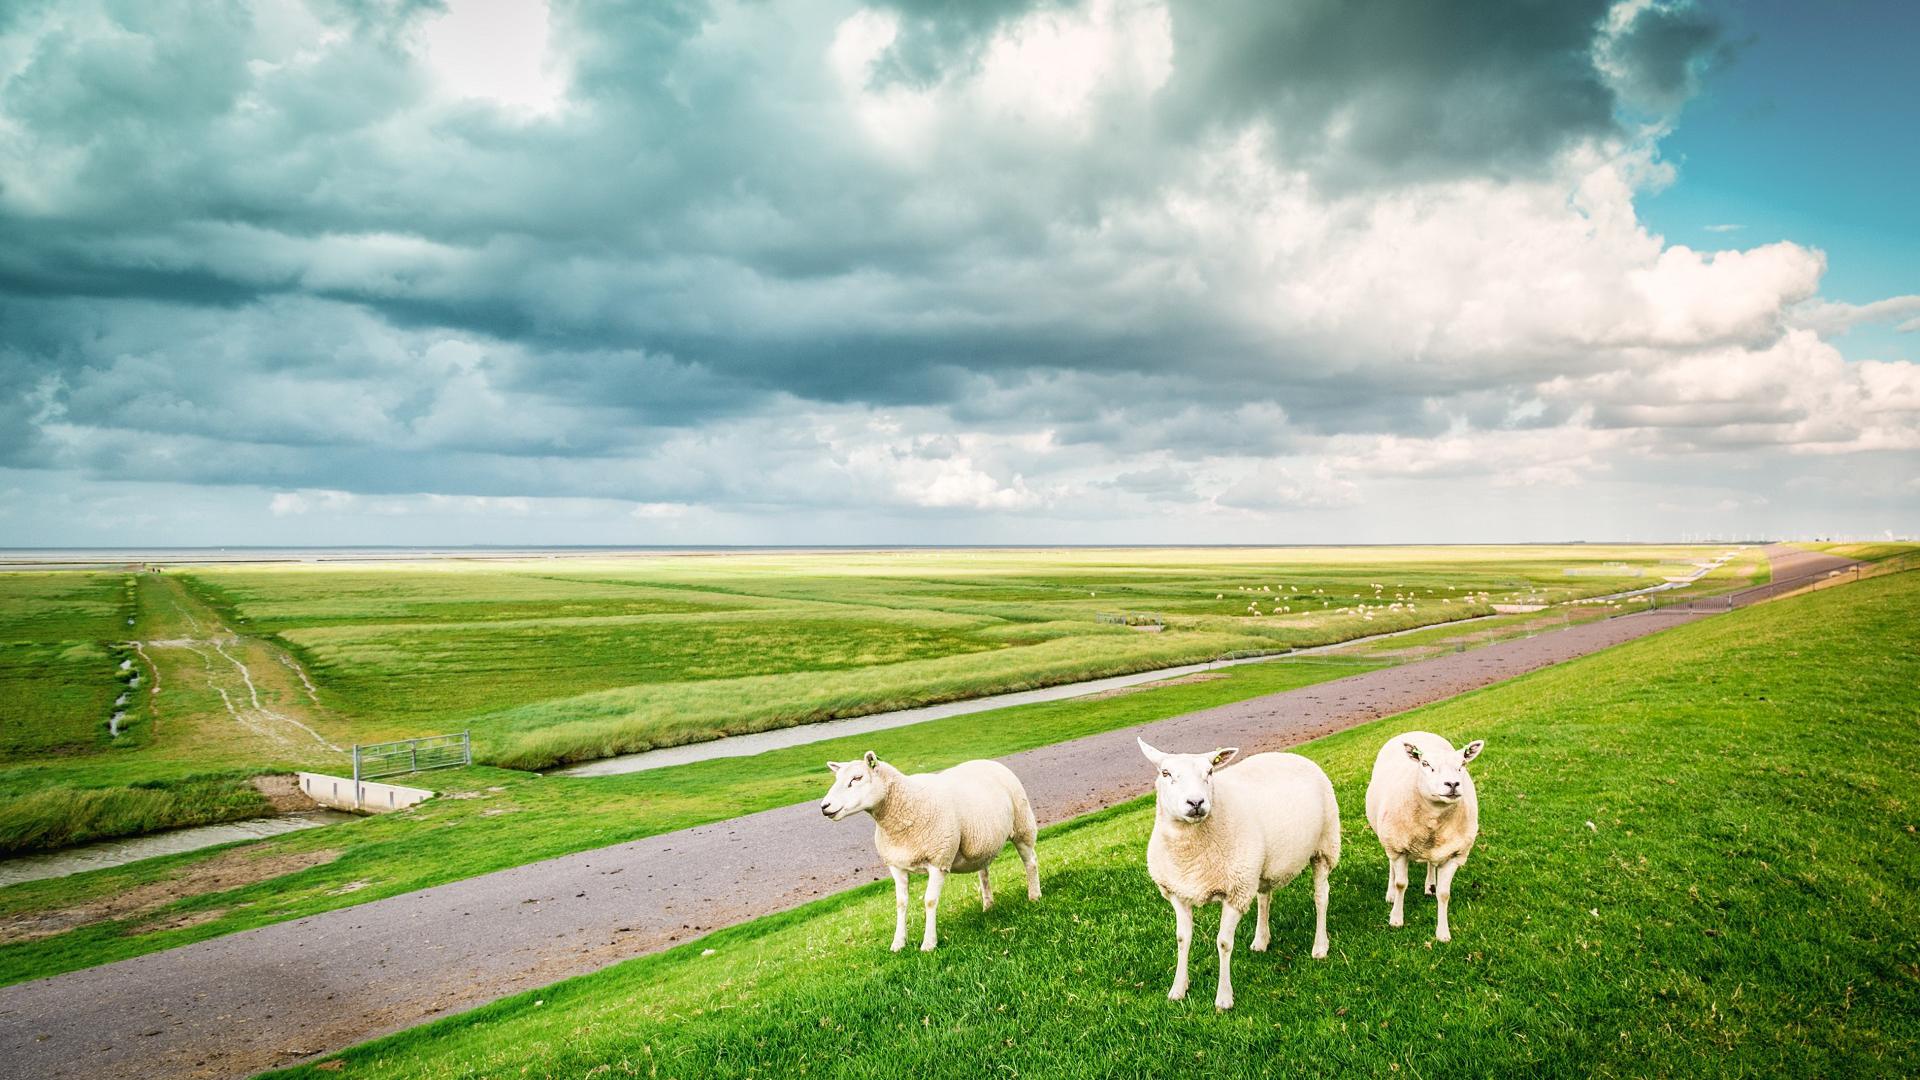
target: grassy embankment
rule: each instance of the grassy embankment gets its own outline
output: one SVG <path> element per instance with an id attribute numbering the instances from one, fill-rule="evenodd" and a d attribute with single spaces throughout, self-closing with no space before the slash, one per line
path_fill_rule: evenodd
<path id="1" fill-rule="evenodd" d="M 951 890 L 939 952 L 890 954 L 891 886 L 868 887 L 356 1048 L 291 1076 L 446 1078 L 492 1076 L 884 1076 L 968 1073 L 1061 1076 L 1377 1075 L 1383 1076 L 1911 1075 L 1920 1070 L 1920 937 L 1920 802 L 1911 776 L 1920 696 L 1920 574 L 1903 574 L 1736 612 L 1309 744 L 1303 751 L 1329 769 L 1345 809 L 1346 857 L 1333 879 L 1331 959 L 1309 961 L 1311 902 L 1301 882 L 1276 896 L 1274 953 L 1238 956 L 1234 1012 L 1211 1009 L 1210 916 L 1200 919 L 1193 997 L 1169 1004 L 1173 923 L 1141 865 L 1152 808 L 1134 802 L 1048 831 L 1040 845 L 1049 894 L 1036 906 L 1016 894 L 983 916 L 967 888 Z M 1484 814 L 1480 846 L 1456 881 L 1453 943 L 1431 943 L 1432 902 L 1411 899 L 1407 928 L 1384 926 L 1384 858 L 1361 818 L 1366 769 L 1381 738 L 1412 726 L 1490 742 L 1475 770 Z"/>
<path id="2" fill-rule="evenodd" d="M 1564 599 L 1611 590 L 1639 579 L 1611 576 L 1616 563 L 1644 566 L 1700 555 L 1701 549 L 1573 547 L 1245 551 L 931 552 L 292 567 L 207 567 L 163 575 L 111 572 L 0 576 L 0 642 L 0 672 L 13 708 L 0 732 L 14 752 L 0 763 L 0 851 L 28 850 L 264 812 L 246 776 L 296 768 L 343 769 L 347 744 L 472 728 L 482 762 L 528 768 L 813 721 L 1320 642 L 1454 618 L 1505 598 Z M 122 657 L 143 677 L 118 740 L 103 734 Z M 1099 612 L 1143 609 L 1163 613 L 1169 627 L 1154 635 L 1098 622 Z M 99 595 L 71 604 L 60 590 Z"/>
<path id="3" fill-rule="evenodd" d="M 1840 557 L 1853 559 L 1865 562 L 1877 562 L 1920 553 L 1920 544 L 1903 542 L 1867 542 L 1863 543 L 1808 543 L 1797 546 Z"/>

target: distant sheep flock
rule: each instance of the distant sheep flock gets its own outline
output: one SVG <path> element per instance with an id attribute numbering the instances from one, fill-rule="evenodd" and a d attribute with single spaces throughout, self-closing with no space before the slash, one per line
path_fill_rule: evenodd
<path id="1" fill-rule="evenodd" d="M 1238 761 L 1234 746 L 1196 754 L 1167 753 L 1137 739 L 1140 751 L 1155 770 L 1156 814 L 1145 857 L 1150 878 L 1175 911 L 1176 963 L 1169 998 L 1180 1001 L 1187 994 L 1194 908 L 1219 902 L 1217 1009 L 1232 1008 L 1231 960 L 1238 923 L 1250 908 L 1257 910 L 1252 952 L 1268 950 L 1271 894 L 1311 867 L 1316 917 L 1311 957 L 1327 956 L 1329 880 L 1341 857 L 1340 818 L 1333 785 L 1321 767 L 1296 753 L 1259 753 Z M 922 952 L 937 946 L 937 908 L 946 878 L 951 873 L 978 873 L 983 911 L 993 905 L 989 866 L 1011 842 L 1023 862 L 1029 900 L 1041 898 L 1035 820 L 1024 786 L 1001 762 L 975 759 L 936 773 L 907 775 L 869 751 L 859 762 L 828 762 L 834 782 L 821 803 L 822 813 L 835 822 L 865 811 L 874 819 L 875 845 L 895 882 L 896 922 L 891 949 L 901 951 L 908 941 L 909 875 L 926 874 Z M 1450 942 L 1449 905 L 1452 881 L 1478 838 L 1478 798 L 1466 767 L 1485 747 L 1480 739 L 1459 748 L 1430 732 L 1410 731 L 1388 738 L 1377 755 L 1366 795 L 1366 817 L 1388 857 L 1389 926 L 1402 927 L 1409 864 L 1425 866 L 1425 892 L 1437 900 L 1436 940 Z"/>

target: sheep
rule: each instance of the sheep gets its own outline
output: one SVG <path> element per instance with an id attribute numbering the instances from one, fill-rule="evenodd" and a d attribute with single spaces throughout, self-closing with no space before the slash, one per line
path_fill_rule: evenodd
<path id="1" fill-rule="evenodd" d="M 988 867 L 1011 840 L 1024 864 L 1029 900 L 1039 900 L 1041 893 L 1035 844 L 1037 823 L 1022 783 L 1008 767 L 991 760 L 970 760 L 940 772 L 907 776 L 869 751 L 860 762 L 827 762 L 836 779 L 821 804 L 822 813 L 835 822 L 864 810 L 875 819 L 875 846 L 892 873 L 896 895 L 896 927 L 891 949 L 899 952 L 906 945 L 909 873 L 922 870 L 929 876 L 924 898 L 925 917 L 921 951 L 933 951 L 937 942 L 936 913 L 947 874 L 978 872 L 983 912 L 993 907 Z"/>
<path id="2" fill-rule="evenodd" d="M 1403 897 L 1408 884 L 1408 859 L 1417 859 L 1426 865 L 1424 892 L 1437 898 L 1436 939 L 1450 942 L 1449 906 L 1452 880 L 1477 840 L 1478 814 L 1476 789 L 1465 767 L 1484 749 L 1484 740 L 1474 740 L 1457 752 L 1445 738 L 1423 731 L 1411 731 L 1389 738 L 1378 752 L 1366 796 L 1366 817 L 1386 852 L 1390 866 L 1386 900 L 1391 906 L 1389 925 L 1403 926 Z"/>
<path id="3" fill-rule="evenodd" d="M 1295 754 L 1265 753 L 1250 756 L 1230 770 L 1223 769 L 1238 753 L 1238 748 L 1220 748 L 1208 754 L 1168 754 L 1138 739 L 1142 754 L 1158 769 L 1156 819 L 1146 853 L 1149 873 L 1164 898 L 1173 906 L 1176 920 L 1177 963 L 1169 1000 L 1183 1000 L 1189 987 L 1188 961 L 1195 906 L 1220 901 L 1222 905 L 1217 945 L 1220 969 L 1215 1006 L 1224 1011 L 1234 1005 L 1229 963 L 1239 920 L 1257 900 L 1257 922 L 1251 950 L 1265 952 L 1270 942 L 1269 913 L 1272 890 L 1288 883 L 1310 864 L 1313 868 L 1316 923 L 1311 956 L 1324 959 L 1329 947 L 1326 923 L 1330 874 L 1340 855 L 1340 822 L 1334 790 L 1326 774 L 1314 762 Z"/>

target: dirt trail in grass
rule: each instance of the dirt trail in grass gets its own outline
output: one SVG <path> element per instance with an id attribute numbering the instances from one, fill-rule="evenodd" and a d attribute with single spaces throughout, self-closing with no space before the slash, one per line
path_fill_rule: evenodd
<path id="1" fill-rule="evenodd" d="M 0 990 L 0 1077 L 225 1077 L 291 1063 L 496 998 L 592 970 L 877 879 L 883 875 L 866 821 L 830 823 L 809 802 L 508 870 Z M 1597 621 L 1040 748 L 1004 759 L 1024 778 L 1042 824 L 1057 822 L 1147 793 L 1151 778 L 1132 742 L 1137 733 L 1170 750 L 1238 744 L 1247 753 L 1279 749 L 1584 655 L 1709 614 L 1683 609 Z M 1789 548 L 1781 557 L 1794 573 L 1826 571 L 1807 563 Z M 951 904 L 976 903 L 970 882 L 951 888 Z"/>
<path id="2" fill-rule="evenodd" d="M 162 705 L 162 692 L 176 696 L 188 690 L 203 690 L 216 696 L 231 726 L 222 731 L 202 731 L 202 736 L 231 739 L 236 734 L 260 744 L 263 757 L 283 758 L 290 753 L 310 755 L 316 751 L 346 752 L 307 722 L 306 706 L 292 689 L 296 685 L 314 707 L 319 704 L 316 690 L 297 661 L 266 640 L 237 633 L 223 624 L 218 614 L 195 597 L 178 580 L 164 578 L 150 584 L 149 605 L 143 612 L 142 630 L 149 636 L 132 644 L 152 670 L 155 723 L 170 711 Z M 164 667 L 175 675 L 173 684 L 165 684 L 160 675 Z"/>

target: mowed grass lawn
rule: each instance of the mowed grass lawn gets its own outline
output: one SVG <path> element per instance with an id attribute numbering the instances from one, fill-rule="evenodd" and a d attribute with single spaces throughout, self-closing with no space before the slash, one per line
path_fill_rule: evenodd
<path id="1" fill-rule="evenodd" d="M 1308 960 L 1312 904 L 1303 881 L 1276 896 L 1274 952 L 1235 958 L 1236 1010 L 1212 1009 L 1211 911 L 1198 921 L 1194 993 L 1182 1004 L 1163 998 L 1172 973 L 1172 917 L 1143 870 L 1152 807 L 1139 801 L 1046 832 L 1040 847 L 1047 897 L 1033 905 L 1008 887 L 989 915 L 966 884 L 949 891 L 938 952 L 890 954 L 891 886 L 869 887 L 365 1045 L 284 1077 L 1025 1075 L 1055 1077 L 1375 1074 L 1381 1076 L 1915 1075 L 1920 1065 L 1920 789 L 1913 777 L 1920 736 L 1920 574 L 1902 574 L 1722 616 L 1303 746 L 1333 777 L 1345 814 L 1345 858 L 1333 877 L 1330 960 Z M 1362 796 L 1372 756 L 1384 737 L 1411 726 L 1489 742 L 1475 770 L 1484 820 L 1479 846 L 1455 882 L 1453 943 L 1432 942 L 1432 902 L 1412 899 L 1406 928 L 1385 927 L 1385 860 L 1363 821 Z"/>

